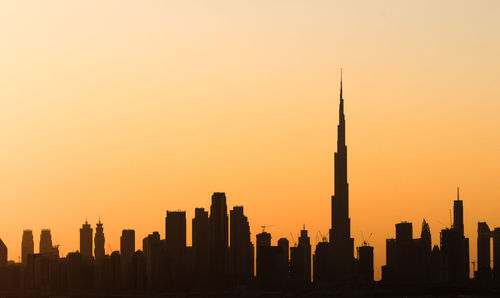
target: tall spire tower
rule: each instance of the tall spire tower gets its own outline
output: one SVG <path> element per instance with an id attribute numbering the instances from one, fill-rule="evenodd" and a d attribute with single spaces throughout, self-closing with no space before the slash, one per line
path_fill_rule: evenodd
<path id="1" fill-rule="evenodd" d="M 337 130 L 338 137 L 337 142 L 337 151 L 334 156 L 334 196 L 332 196 L 332 218 L 330 234 L 330 243 L 336 247 L 335 252 L 343 258 L 354 259 L 354 244 L 350 234 L 349 201 L 349 195 L 347 177 L 347 152 L 345 132 L 345 125 L 344 104 L 342 82 L 342 71 L 341 69 L 340 92 L 339 117 L 339 122 Z"/>

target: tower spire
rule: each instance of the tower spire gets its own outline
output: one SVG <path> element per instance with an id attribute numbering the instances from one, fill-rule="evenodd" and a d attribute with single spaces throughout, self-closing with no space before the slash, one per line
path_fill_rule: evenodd
<path id="1" fill-rule="evenodd" d="M 459 201 L 460 200 L 459 195 L 459 187 L 457 187 L 457 200 Z"/>
<path id="2" fill-rule="evenodd" d="M 343 89 L 342 86 L 342 67 L 340 70 L 340 99 L 343 99 L 342 94 Z"/>

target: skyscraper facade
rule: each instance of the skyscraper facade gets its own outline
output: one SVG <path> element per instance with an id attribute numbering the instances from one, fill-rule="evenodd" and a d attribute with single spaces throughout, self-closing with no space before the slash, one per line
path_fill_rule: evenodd
<path id="1" fill-rule="evenodd" d="M 228 219 L 226 199 L 225 193 L 221 192 L 215 192 L 212 197 L 212 203 L 210 208 L 209 231 L 209 238 L 210 244 L 209 248 L 210 254 L 210 262 L 211 276 L 214 280 L 212 284 L 218 287 L 223 286 L 226 279 L 226 274 L 228 242 Z"/>
<path id="2" fill-rule="evenodd" d="M 348 278 L 353 274 L 354 266 L 354 240 L 350 235 L 349 200 L 349 189 L 347 179 L 347 156 L 346 135 L 345 133 L 346 127 L 344 111 L 344 104 L 342 84 L 342 78 L 341 76 L 340 87 L 339 122 L 337 129 L 338 136 L 337 141 L 337 151 L 334 156 L 334 188 L 335 193 L 332 197 L 331 204 L 332 210 L 330 236 L 330 241 L 332 252 L 331 256 L 332 268 L 332 278 L 335 280 L 340 280 Z"/>
<path id="3" fill-rule="evenodd" d="M 52 242 L 51 231 L 50 229 L 42 229 L 40 234 L 39 251 L 41 255 L 54 256 L 59 256 L 59 251 L 57 246 L 53 246 Z"/>
<path id="4" fill-rule="evenodd" d="M 167 280 L 170 282 L 169 287 L 174 288 L 178 288 L 185 285 L 181 284 L 185 281 L 186 271 L 186 215 L 185 211 L 167 211 L 165 222 L 166 224 L 166 237 L 167 259 Z"/>
<path id="5" fill-rule="evenodd" d="M 103 223 L 102 223 L 99 218 L 99 222 L 96 225 L 96 232 L 94 238 L 94 242 L 95 246 L 94 249 L 94 253 L 96 260 L 101 260 L 105 255 L 105 238 L 103 230 Z"/>
<path id="6" fill-rule="evenodd" d="M 244 214 L 242 206 L 235 206 L 230 212 L 230 260 L 231 274 L 234 278 L 234 282 L 239 283 L 247 283 L 254 274 L 254 248 L 251 242 L 250 229 L 248 219 Z"/>
<path id="7" fill-rule="evenodd" d="M 195 208 L 195 216 L 192 220 L 192 245 L 194 252 L 194 257 L 195 279 L 197 283 L 197 286 L 202 286 L 206 284 L 208 279 L 209 273 L 209 216 L 207 211 L 203 208 Z"/>
<path id="8" fill-rule="evenodd" d="M 86 220 L 86 221 L 82 226 L 82 228 L 80 228 L 80 252 L 83 258 L 84 257 L 92 257 L 93 253 L 92 252 L 92 240 L 93 230 Z"/>
<path id="9" fill-rule="evenodd" d="M 122 277 L 121 281 L 124 288 L 130 288 L 134 285 L 133 264 L 133 258 L 135 250 L 135 231 L 131 229 L 123 230 L 120 239 L 120 253 L 121 269 Z"/>
<path id="10" fill-rule="evenodd" d="M 294 282 L 302 284 L 309 284 L 311 281 L 311 250 L 310 239 L 307 231 L 304 227 L 300 232 L 299 242 L 297 246 L 291 248 L 290 269 L 291 276 Z"/>
<path id="11" fill-rule="evenodd" d="M 21 252 L 22 256 L 22 262 L 25 266 L 27 264 L 28 256 L 29 254 L 33 254 L 34 252 L 34 243 L 32 230 L 25 230 L 23 231 L 22 242 Z"/>
<path id="12" fill-rule="evenodd" d="M 444 281 L 463 281 L 469 279 L 470 270 L 469 259 L 469 239 L 465 237 L 464 233 L 463 214 L 463 201 L 460 199 L 458 187 L 457 190 L 457 198 L 454 202 L 453 215 L 453 224 L 451 229 L 443 229 L 441 232 L 441 261 L 443 265 L 441 274 Z"/>

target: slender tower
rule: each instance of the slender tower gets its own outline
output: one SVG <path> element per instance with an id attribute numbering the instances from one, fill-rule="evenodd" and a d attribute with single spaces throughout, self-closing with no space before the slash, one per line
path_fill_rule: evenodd
<path id="1" fill-rule="evenodd" d="M 94 238 L 94 242 L 95 246 L 94 249 L 94 253 L 96 260 L 98 260 L 102 259 L 105 255 L 105 238 L 103 230 L 103 224 L 99 217 L 99 221 L 96 225 L 96 232 Z"/>
<path id="2" fill-rule="evenodd" d="M 354 240 L 350 234 L 349 201 L 349 195 L 347 177 L 347 152 L 345 132 L 345 124 L 344 105 L 342 83 L 342 71 L 341 69 L 340 92 L 339 119 L 338 129 L 337 150 L 334 156 L 334 183 L 335 191 L 332 197 L 332 220 L 330 234 L 330 243 L 333 249 L 333 264 L 336 270 L 347 271 L 351 266 L 354 259 Z"/>
<path id="3" fill-rule="evenodd" d="M 91 257 L 93 256 L 92 249 L 92 242 L 93 230 L 87 220 L 85 222 L 80 229 L 80 253 L 85 257 Z"/>

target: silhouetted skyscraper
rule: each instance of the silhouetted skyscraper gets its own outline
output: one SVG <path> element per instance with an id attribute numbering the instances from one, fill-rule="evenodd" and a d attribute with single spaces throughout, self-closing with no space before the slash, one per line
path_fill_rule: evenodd
<path id="1" fill-rule="evenodd" d="M 206 284 L 209 274 L 209 219 L 208 212 L 203 208 L 195 208 L 195 216 L 192 220 L 192 245 L 194 252 L 194 264 L 196 277 L 195 279 L 198 283 L 199 286 Z"/>
<path id="2" fill-rule="evenodd" d="M 311 282 L 311 250 L 310 239 L 307 232 L 304 227 L 300 232 L 299 242 L 297 246 L 291 248 L 290 269 L 292 279 L 296 282 L 307 284 Z"/>
<path id="3" fill-rule="evenodd" d="M 230 212 L 230 244 L 231 266 L 231 273 L 236 283 L 247 283 L 253 275 L 254 271 L 254 253 L 253 255 L 254 248 L 252 242 L 251 244 L 250 228 L 248 220 L 244 213 L 242 206 L 235 206 Z"/>
<path id="4" fill-rule="evenodd" d="M 476 275 L 478 279 L 483 280 L 487 280 L 491 279 L 492 275 L 491 266 L 490 264 L 491 260 L 491 256 L 490 249 L 491 243 L 490 239 L 492 234 L 486 222 L 479 222 L 478 225 L 477 251 L 477 261 L 478 267 Z"/>
<path id="5" fill-rule="evenodd" d="M 263 231 L 262 233 L 256 235 L 257 259 L 257 280 L 260 286 L 264 288 L 282 288 L 286 283 L 288 275 L 288 262 L 286 250 L 288 249 L 288 244 L 281 240 L 281 246 L 271 246 L 271 235 L 268 233 Z"/>
<path id="6" fill-rule="evenodd" d="M 33 254 L 34 252 L 34 243 L 32 230 L 25 230 L 23 231 L 22 242 L 22 249 L 21 247 L 22 255 L 22 262 L 25 266 L 27 264 L 28 256 L 29 254 Z"/>
<path id="7" fill-rule="evenodd" d="M 219 287 L 224 285 L 226 277 L 227 256 L 228 248 L 228 219 L 225 193 L 215 192 L 212 197 L 212 203 L 210 209 L 210 229 L 209 233 L 210 249 L 210 264 L 211 276 L 214 280 L 214 285 Z"/>
<path id="8" fill-rule="evenodd" d="M 460 236 L 464 237 L 464 233 L 463 212 L 463 201 L 460 200 L 459 193 L 459 188 L 457 188 L 457 198 L 454 202 L 453 215 L 454 213 L 453 229 L 457 231 L 458 232 Z"/>
<path id="9" fill-rule="evenodd" d="M 168 275 L 167 280 L 172 283 L 169 286 L 177 288 L 185 285 L 180 284 L 185 280 L 186 272 L 186 216 L 185 211 L 167 211 L 166 221 L 166 238 Z"/>
<path id="10" fill-rule="evenodd" d="M 347 180 L 347 148 L 346 143 L 344 105 L 342 85 L 342 78 L 341 76 L 340 87 L 339 122 L 338 127 L 337 150 L 334 156 L 334 178 L 335 194 L 332 198 L 332 218 L 330 233 L 330 242 L 332 246 L 332 278 L 335 280 L 351 279 L 354 268 L 354 240 L 350 235 L 349 200 L 349 188 Z"/>
<path id="11" fill-rule="evenodd" d="M 460 198 L 458 188 L 457 190 L 457 200 L 454 201 L 454 210 L 453 227 L 450 229 L 445 229 L 441 231 L 441 244 L 442 272 L 442 279 L 445 281 L 461 281 L 468 280 L 470 271 L 469 260 L 469 239 L 464 237 L 463 212 L 463 202 Z"/>
<path id="12" fill-rule="evenodd" d="M 167 244 L 168 248 L 172 250 L 177 250 L 176 251 L 185 249 L 186 245 L 186 215 L 185 211 L 167 211 L 167 215 L 165 220 L 166 224 L 166 236 Z"/>
<path id="13" fill-rule="evenodd" d="M 8 262 L 8 251 L 7 247 L 4 242 L 0 238 L 0 267 L 2 266 L 6 266 Z"/>
<path id="14" fill-rule="evenodd" d="M 96 260 L 98 260 L 102 259 L 105 255 L 105 238 L 103 230 L 103 222 L 102 224 L 99 218 L 99 222 L 96 225 L 96 232 L 94 238 L 94 242 L 95 246 L 94 249 L 94 253 Z"/>
<path id="15" fill-rule="evenodd" d="M 127 230 L 123 230 L 120 239 L 120 254 L 122 278 L 122 287 L 129 289 L 129 288 L 133 288 L 134 284 L 133 259 L 135 251 L 135 231 L 131 229 Z"/>
<path id="16" fill-rule="evenodd" d="M 146 283 L 148 288 L 158 290 L 164 288 L 165 280 L 165 267 L 164 248 L 161 240 L 160 239 L 160 233 L 155 231 L 143 239 L 143 249 L 146 265 Z"/>
<path id="17" fill-rule="evenodd" d="M 261 233 L 256 235 L 256 275 L 258 276 L 262 274 L 262 256 L 261 258 L 263 248 L 266 247 L 271 246 L 271 234 L 264 231 Z"/>
<path id="18" fill-rule="evenodd" d="M 80 228 L 80 252 L 83 258 L 84 257 L 92 257 L 93 253 L 92 252 L 92 242 L 93 230 L 86 220 L 86 221 L 82 226 L 82 228 Z"/>
<path id="19" fill-rule="evenodd" d="M 54 256 L 59 256 L 58 246 L 53 246 L 52 243 L 51 233 L 50 229 L 42 229 L 41 231 L 39 247 L 41 249 L 39 250 L 41 255 Z"/>
<path id="20" fill-rule="evenodd" d="M 359 276 L 361 281 L 369 284 L 374 281 L 374 256 L 373 252 L 374 250 L 373 246 L 369 246 L 366 242 L 365 244 L 357 248 L 358 254 L 358 258 Z"/>

